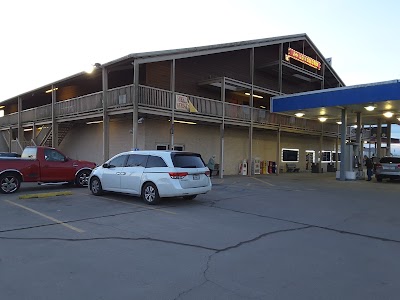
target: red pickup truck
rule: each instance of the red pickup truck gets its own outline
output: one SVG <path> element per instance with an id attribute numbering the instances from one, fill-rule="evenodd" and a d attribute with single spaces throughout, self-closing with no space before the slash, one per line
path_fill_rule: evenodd
<path id="1" fill-rule="evenodd" d="M 75 160 L 69 158 L 56 149 L 47 147 L 37 146 L 33 147 L 26 147 L 23 152 L 20 158 L 0 158 L 0 192 L 7 194 L 15 192 L 19 189 L 21 182 L 27 182 L 50 183 L 63 182 L 74 183 L 78 186 L 86 186 L 88 183 L 88 179 L 92 169 L 96 167 L 96 164 L 92 162 Z"/>

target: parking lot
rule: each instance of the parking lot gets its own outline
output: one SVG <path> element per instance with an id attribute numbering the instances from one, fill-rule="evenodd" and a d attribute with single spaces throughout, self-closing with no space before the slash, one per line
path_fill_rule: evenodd
<path id="1" fill-rule="evenodd" d="M 157 206 L 146 205 L 139 198 L 109 193 L 98 197 L 91 195 L 88 189 L 59 186 L 23 185 L 18 193 L 0 196 L 0 298 L 9 300 L 18 299 L 265 299 L 397 299 L 400 292 L 400 262 L 398 256 L 400 249 L 400 182 L 384 182 L 368 181 L 337 182 L 332 174 L 291 173 L 250 177 L 230 176 L 223 179 L 213 178 L 213 190 L 190 201 L 177 198 L 166 199 Z M 35 198 L 19 199 L 24 195 L 59 192 L 65 195 Z"/>

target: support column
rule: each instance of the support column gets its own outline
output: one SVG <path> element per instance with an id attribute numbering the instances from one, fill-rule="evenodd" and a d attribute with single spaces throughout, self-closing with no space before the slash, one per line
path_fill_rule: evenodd
<path id="1" fill-rule="evenodd" d="M 20 142 L 24 140 L 24 135 L 23 137 L 24 132 L 22 126 L 22 98 L 20 97 L 18 97 L 18 131 L 17 129 L 18 135 L 18 139 Z"/>
<path id="2" fill-rule="evenodd" d="M 225 89 L 225 77 L 223 77 L 221 84 L 221 92 L 222 112 L 222 123 L 220 126 L 220 159 L 219 176 L 222 180 L 224 173 L 224 139 L 225 119 L 225 96 L 226 98 Z"/>
<path id="3" fill-rule="evenodd" d="M 170 84 L 170 89 L 172 92 L 172 103 L 171 101 L 172 108 L 171 117 L 170 136 L 170 146 L 171 150 L 174 150 L 174 123 L 176 100 L 175 85 L 177 84 L 175 83 L 176 77 L 176 62 L 174 58 L 171 62 L 171 74 L 170 79 L 171 77 Z"/>
<path id="4" fill-rule="evenodd" d="M 391 154 L 391 123 L 388 119 L 387 126 L 387 132 L 386 137 L 387 141 L 386 152 L 386 156 L 390 156 Z"/>
<path id="5" fill-rule="evenodd" d="M 346 161 L 348 154 L 346 150 L 346 138 L 347 118 L 347 109 L 343 108 L 341 112 L 341 123 L 342 121 L 341 128 L 341 136 L 340 134 L 341 140 L 341 151 L 340 172 L 340 181 L 345 181 L 346 179 L 345 175 L 346 173 Z"/>
<path id="6" fill-rule="evenodd" d="M 283 45 L 281 42 L 279 49 L 279 71 L 278 78 L 279 82 L 278 83 L 279 89 L 279 93 L 282 94 L 283 88 L 283 84 L 282 80 L 283 72 L 282 59 L 283 61 Z"/>
<path id="7" fill-rule="evenodd" d="M 107 102 L 108 80 L 108 73 L 107 68 L 103 66 L 102 69 L 102 88 L 103 120 L 103 133 L 102 131 L 103 137 L 103 162 L 107 161 L 109 158 L 109 118 L 107 110 Z"/>
<path id="8" fill-rule="evenodd" d="M 138 149 L 138 114 L 139 92 L 139 65 L 137 61 L 135 60 L 133 64 L 133 81 L 134 87 L 133 96 L 133 105 L 132 126 L 132 148 L 134 149 Z"/>
<path id="9" fill-rule="evenodd" d="M 253 167 L 252 163 L 253 157 L 253 116 L 254 96 L 254 48 L 252 48 L 250 54 L 250 71 L 251 83 L 250 100 L 250 104 L 249 102 L 250 108 L 250 117 L 249 138 L 249 152 L 248 171 L 249 169 L 248 175 L 253 175 Z"/>
<path id="10" fill-rule="evenodd" d="M 35 122 L 33 123 L 32 132 L 32 140 L 34 144 L 35 146 L 36 144 L 36 133 L 37 127 Z"/>
<path id="11" fill-rule="evenodd" d="M 381 148 L 382 140 L 381 142 L 382 130 L 382 121 L 383 120 L 379 119 L 377 121 L 377 143 L 376 152 L 376 156 L 379 160 L 381 157 Z"/>
<path id="12" fill-rule="evenodd" d="M 337 172 L 338 170 L 338 166 L 339 150 L 339 139 L 340 131 L 339 133 L 340 127 L 340 125 L 338 125 L 336 138 L 335 143 L 335 149 L 336 153 L 335 162 L 335 168 Z"/>
<path id="13" fill-rule="evenodd" d="M 275 170 L 277 175 L 279 175 L 280 169 L 281 151 L 281 131 L 280 124 L 277 130 L 277 146 L 276 163 L 276 170 Z"/>
<path id="14" fill-rule="evenodd" d="M 12 126 L 10 126 L 9 131 L 9 142 L 8 140 L 9 144 L 8 142 L 9 146 L 9 152 L 12 152 L 12 139 L 13 135 Z"/>
<path id="15" fill-rule="evenodd" d="M 52 146 L 53 148 L 57 148 L 58 146 L 58 124 L 56 121 L 56 93 L 55 86 L 53 85 L 51 86 L 52 106 L 52 129 L 51 127 L 52 133 Z"/>
<path id="16" fill-rule="evenodd" d="M 362 123 L 361 114 L 362 113 L 358 112 L 356 114 L 357 121 L 356 136 L 356 142 L 358 145 L 358 150 L 357 152 L 359 167 L 358 169 L 361 170 L 363 169 L 363 162 L 362 164 L 363 158 L 363 145 L 361 139 L 361 133 Z"/>
<path id="17" fill-rule="evenodd" d="M 319 168 L 318 173 L 320 173 L 323 168 L 322 167 L 322 162 L 323 154 L 322 156 L 323 144 L 323 136 L 324 128 L 324 124 L 325 123 L 321 122 L 321 133 L 320 137 L 319 152 Z"/>

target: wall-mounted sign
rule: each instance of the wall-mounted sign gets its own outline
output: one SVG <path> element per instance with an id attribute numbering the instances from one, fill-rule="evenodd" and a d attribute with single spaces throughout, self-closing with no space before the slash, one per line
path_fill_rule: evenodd
<path id="1" fill-rule="evenodd" d="M 176 103 L 175 107 L 178 111 L 179 110 L 190 112 L 198 112 L 187 96 L 180 95 L 176 95 Z"/>
<path id="2" fill-rule="evenodd" d="M 321 69 L 321 63 L 318 61 L 295 50 L 291 48 L 288 49 L 288 54 L 285 55 L 285 60 L 289 62 L 290 60 L 290 58 L 292 58 L 307 65 L 316 69 L 319 70 Z"/>

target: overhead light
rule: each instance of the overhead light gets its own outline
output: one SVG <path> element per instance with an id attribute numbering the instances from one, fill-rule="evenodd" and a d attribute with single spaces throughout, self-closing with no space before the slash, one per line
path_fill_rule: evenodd
<path id="1" fill-rule="evenodd" d="M 383 115 L 387 118 L 391 118 L 393 116 L 393 112 L 385 112 Z"/>
<path id="2" fill-rule="evenodd" d="M 320 111 L 320 115 L 322 116 L 326 114 L 326 112 L 325 108 L 322 108 Z"/>
<path id="3" fill-rule="evenodd" d="M 56 88 L 50 89 L 45 91 L 45 93 L 52 93 L 50 92 L 54 91 L 58 90 L 57 86 Z"/>
<path id="4" fill-rule="evenodd" d="M 328 119 L 325 117 L 320 117 L 318 119 L 320 122 L 324 122 Z"/>
<path id="5" fill-rule="evenodd" d="M 6 108 L 5 107 L 3 104 L 1 107 L 0 105 L 0 109 Z"/>
<path id="6" fill-rule="evenodd" d="M 397 117 L 397 120 L 400 121 L 400 117 Z"/>
<path id="7" fill-rule="evenodd" d="M 364 108 L 368 111 L 373 111 L 375 108 L 375 106 L 370 105 L 365 107 Z"/>
<path id="8" fill-rule="evenodd" d="M 339 125 L 341 125 L 343 123 L 340 121 L 335 122 Z"/>
<path id="9" fill-rule="evenodd" d="M 305 116 L 304 115 L 304 113 L 296 113 L 295 116 L 300 118 L 301 117 Z"/>
<path id="10" fill-rule="evenodd" d="M 263 96 L 258 95 L 254 94 L 253 93 L 253 97 L 263 99 Z M 246 91 L 245 95 L 250 96 L 250 93 L 247 93 Z"/>
<path id="11" fill-rule="evenodd" d="M 356 128 L 358 127 L 358 125 L 354 125 L 351 127 Z"/>
<path id="12" fill-rule="evenodd" d="M 186 124 L 195 125 L 198 123 L 188 121 L 174 120 L 174 123 L 181 123 Z M 170 119 L 169 121 L 171 121 Z"/>
<path id="13" fill-rule="evenodd" d="M 260 104 L 260 108 L 266 109 L 266 107 L 261 105 Z"/>
<path id="14" fill-rule="evenodd" d="M 31 131 L 34 129 L 32 128 L 23 128 L 25 129 L 22 131 L 26 132 Z"/>
<path id="15" fill-rule="evenodd" d="M 96 124 L 104 122 L 101 120 L 97 121 L 94 121 L 86 122 L 86 124 Z"/>

